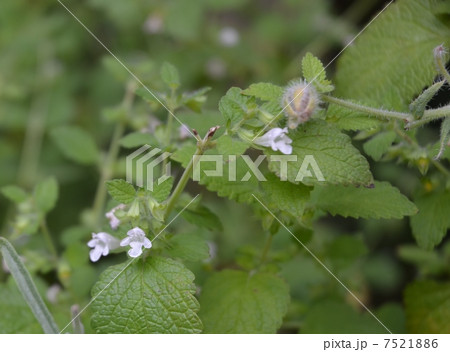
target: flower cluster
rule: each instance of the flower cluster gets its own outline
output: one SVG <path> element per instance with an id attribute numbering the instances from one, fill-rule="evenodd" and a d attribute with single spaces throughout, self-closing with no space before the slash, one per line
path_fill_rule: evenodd
<path id="1" fill-rule="evenodd" d="M 90 252 L 90 260 L 94 262 L 98 261 L 101 256 L 105 256 L 109 254 L 109 252 L 121 247 L 129 246 L 132 248 L 128 251 L 128 255 L 133 258 L 139 257 L 143 252 L 143 247 L 148 249 L 152 247 L 152 243 L 146 236 L 145 232 L 140 227 L 135 227 L 127 232 L 127 237 L 126 237 L 120 241 L 115 237 L 105 232 L 92 233 L 92 239 L 86 244 L 92 249 Z M 121 203 L 120 205 L 112 209 L 105 214 L 109 221 L 112 229 L 117 229 L 120 224 L 120 220 L 114 214 L 117 209 L 124 209 L 125 205 Z"/>

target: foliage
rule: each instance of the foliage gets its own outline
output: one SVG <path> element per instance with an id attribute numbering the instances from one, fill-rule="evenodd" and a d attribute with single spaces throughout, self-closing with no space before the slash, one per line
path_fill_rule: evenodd
<path id="1" fill-rule="evenodd" d="M 4 55 L 0 58 L 0 128 L 6 132 L 0 142 L 0 213 L 3 223 L 0 244 L 4 264 L 0 274 L 0 332 L 143 333 L 346 333 L 449 333 L 450 188 L 449 150 L 450 122 L 448 54 L 450 27 L 448 8 L 435 0 L 398 0 L 386 8 L 338 58 L 336 66 L 324 66 L 319 57 L 334 57 L 343 42 L 358 32 L 356 24 L 377 12 L 369 5 L 335 3 L 347 12 L 337 18 L 327 0 L 262 2 L 213 0 L 133 2 L 94 0 L 68 6 L 92 32 L 108 29 L 99 37 L 115 56 L 103 50 L 57 2 L 42 1 L 23 16 L 26 0 L 1 3 L 0 16 L 4 28 L 0 43 Z"/>

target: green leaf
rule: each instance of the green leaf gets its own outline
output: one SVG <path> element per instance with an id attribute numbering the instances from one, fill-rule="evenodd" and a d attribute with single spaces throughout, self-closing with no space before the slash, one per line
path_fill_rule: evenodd
<path id="1" fill-rule="evenodd" d="M 43 212 L 46 213 L 53 209 L 56 204 L 58 197 L 59 190 L 57 180 L 53 177 L 49 177 L 41 182 L 37 185 L 34 191 L 34 198 L 38 209 Z"/>
<path id="2" fill-rule="evenodd" d="M 217 146 L 217 148 L 220 154 L 225 155 L 234 155 L 238 156 L 243 154 L 249 147 L 250 146 L 246 143 L 242 141 L 233 139 L 231 136 L 227 135 L 223 135 L 216 140 Z"/>
<path id="3" fill-rule="evenodd" d="M 419 246 L 426 249 L 432 249 L 442 241 L 450 227 L 450 191 L 446 190 L 442 191 L 436 192 L 419 196 L 414 198 L 414 201 L 420 211 L 415 216 L 411 217 L 410 222 L 413 234 Z"/>
<path id="4" fill-rule="evenodd" d="M 281 180 L 273 174 L 267 174 L 267 182 L 260 182 L 263 191 L 261 200 L 268 208 L 285 211 L 293 216 L 293 217 L 298 218 L 302 216 L 304 212 L 306 204 L 309 199 L 310 193 L 310 188 L 302 184 L 295 184 Z"/>
<path id="5" fill-rule="evenodd" d="M 152 191 L 149 191 L 152 196 L 157 202 L 161 202 L 167 199 L 172 189 L 174 180 L 173 177 L 169 177 L 162 182 L 160 183 L 154 183 Z"/>
<path id="6" fill-rule="evenodd" d="M 126 148 L 134 148 L 139 147 L 145 145 L 156 146 L 158 142 L 157 141 L 156 139 L 152 134 L 148 133 L 137 132 L 133 132 L 121 138 L 120 142 L 121 146 L 125 147 Z"/>
<path id="7" fill-rule="evenodd" d="M 106 184 L 108 192 L 112 198 L 121 203 L 128 204 L 134 200 L 136 195 L 136 191 L 134 187 L 129 183 L 122 179 L 114 179 L 116 180 L 107 181 Z"/>
<path id="8" fill-rule="evenodd" d="M 253 96 L 264 101 L 275 101 L 280 104 L 283 93 L 283 88 L 270 83 L 256 83 L 251 85 L 240 93 L 249 96 Z"/>
<path id="9" fill-rule="evenodd" d="M 326 73 L 322 64 L 321 61 L 310 53 L 307 53 L 302 60 L 302 66 L 303 76 L 307 82 L 312 84 L 320 93 L 325 93 L 333 91 L 334 87 L 329 80 L 326 79 Z"/>
<path id="10" fill-rule="evenodd" d="M 385 131 L 387 132 L 382 132 L 376 135 L 364 144 L 363 147 L 364 151 L 376 161 L 379 161 L 382 157 L 389 149 L 396 138 L 396 133 L 392 131 Z"/>
<path id="11" fill-rule="evenodd" d="M 10 271 L 13 276 L 20 291 L 36 318 L 42 327 L 45 333 L 51 333 L 56 334 L 60 332 L 52 316 L 45 305 L 29 273 L 12 245 L 4 238 L 0 236 L 0 250 L 5 261 Z"/>
<path id="12" fill-rule="evenodd" d="M 174 90 L 178 88 L 180 85 L 180 80 L 178 71 L 175 66 L 167 62 L 164 62 L 161 68 L 161 76 L 163 80 L 169 87 L 170 88 Z"/>
<path id="13" fill-rule="evenodd" d="M 180 147 L 169 157 L 173 160 L 180 163 L 184 168 L 186 168 L 195 153 L 197 148 L 194 144 L 188 143 Z"/>
<path id="14" fill-rule="evenodd" d="M 367 313 L 359 313 L 348 304 L 330 299 L 318 302 L 310 307 L 307 311 L 303 326 L 300 332 L 307 334 L 357 334 L 380 333 L 388 333 L 372 316 Z"/>
<path id="15" fill-rule="evenodd" d="M 206 101 L 207 100 L 206 93 L 211 90 L 211 87 L 204 87 L 202 88 L 192 92 L 186 92 L 182 94 L 181 102 L 194 111 L 200 113 L 202 107 Z"/>
<path id="16" fill-rule="evenodd" d="M 346 217 L 373 219 L 399 219 L 405 216 L 409 216 L 417 213 L 417 207 L 403 195 L 394 187 L 387 182 L 375 182 L 375 188 L 343 186 L 335 186 L 315 187 L 311 194 L 311 205 L 328 212 L 333 215 L 340 215 Z"/>
<path id="17" fill-rule="evenodd" d="M 449 43 L 450 29 L 444 22 L 439 20 L 432 12 L 435 0 L 399 0 L 390 5 L 364 32 L 355 42 L 353 46 L 346 49 L 338 62 L 338 67 L 335 81 L 338 88 L 337 94 L 344 97 L 359 100 L 365 103 L 374 103 L 387 108 L 407 110 L 409 104 L 413 99 L 423 88 L 431 83 L 436 75 L 435 66 L 433 62 L 433 48 L 443 43 Z"/>
<path id="18" fill-rule="evenodd" d="M 168 254 L 173 257 L 192 262 L 201 261 L 210 258 L 209 247 L 204 238 L 198 235 L 194 234 L 178 234 L 170 239 L 169 243 Z"/>
<path id="19" fill-rule="evenodd" d="M 362 185 L 367 186 L 373 184 L 373 179 L 369 169 L 369 165 L 367 161 L 351 143 L 350 137 L 342 133 L 335 127 L 322 121 L 317 120 L 315 121 L 310 121 L 294 131 L 289 133 L 289 137 L 293 140 L 292 144 L 293 150 L 291 157 L 296 156 L 298 160 L 287 162 L 287 179 L 294 183 L 301 182 L 307 185 L 322 184 L 345 184 Z M 269 161 L 269 168 L 275 173 L 280 174 L 281 161 Z M 275 155 L 282 155 L 278 152 L 274 152 L 267 147 L 264 152 L 270 156 Z M 320 176 L 312 163 L 314 160 L 319 170 L 323 176 L 322 182 Z M 312 176 L 305 175 L 308 171 Z"/>
<path id="20" fill-rule="evenodd" d="M 212 212 L 208 207 L 200 206 L 193 210 L 191 209 L 185 209 L 181 214 L 182 217 L 189 222 L 198 226 L 206 228 L 210 230 L 217 230 L 222 231 L 223 227 L 221 222 L 217 215 Z"/>
<path id="21" fill-rule="evenodd" d="M 406 289 L 404 295 L 404 301 L 406 309 L 407 327 L 410 333 L 431 334 L 446 333 L 450 333 L 450 321 L 448 318 L 450 315 L 450 283 L 440 283 L 432 281 L 423 281 L 410 284 Z"/>
<path id="22" fill-rule="evenodd" d="M 227 91 L 226 95 L 222 97 L 219 103 L 219 109 L 225 121 L 231 120 L 232 123 L 236 123 L 246 116 L 248 112 L 248 106 L 247 106 L 249 98 L 242 94 L 242 90 L 236 87 L 232 87 Z"/>
<path id="23" fill-rule="evenodd" d="M 204 333 L 275 333 L 281 325 L 289 303 L 289 289 L 286 283 L 275 275 L 267 273 L 258 273 L 251 275 L 243 271 L 225 270 L 211 276 L 204 285 L 200 299 L 201 306 L 200 315 L 204 324 Z"/>
<path id="24" fill-rule="evenodd" d="M 363 130 L 370 130 L 379 127 L 380 121 L 372 117 L 366 115 L 360 112 L 351 110 L 341 106 L 334 104 L 330 104 L 327 110 L 327 122 L 335 124 L 339 129 L 346 130 L 356 131 Z"/>
<path id="25" fill-rule="evenodd" d="M 17 204 L 24 202 L 28 197 L 27 193 L 21 188 L 17 186 L 13 185 L 9 185 L 1 188 L 1 193 L 7 198 Z"/>
<path id="26" fill-rule="evenodd" d="M 95 164 L 99 159 L 99 153 L 96 145 L 92 137 L 86 131 L 74 126 L 68 127 L 59 127 L 52 130 L 51 137 L 63 155 L 69 159 L 82 164 Z"/>
<path id="27" fill-rule="evenodd" d="M 199 333 L 202 329 L 202 324 L 196 313 L 199 309 L 199 304 L 194 296 L 195 290 L 194 275 L 180 263 L 168 258 L 160 257 L 148 257 L 144 260 L 137 260 L 110 267 L 102 273 L 99 280 L 92 289 L 92 296 L 97 298 L 92 303 L 93 312 L 91 324 L 96 333 Z"/>

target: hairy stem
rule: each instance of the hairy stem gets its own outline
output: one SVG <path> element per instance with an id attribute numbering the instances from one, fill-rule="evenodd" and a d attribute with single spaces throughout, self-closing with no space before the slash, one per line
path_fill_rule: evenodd
<path id="1" fill-rule="evenodd" d="M 167 219 L 174 207 L 179 197 L 182 193 L 193 171 L 194 165 L 200 160 L 196 157 L 203 154 L 204 150 L 202 146 L 197 145 L 196 151 L 183 173 L 180 179 L 171 195 L 167 201 L 167 205 L 164 214 L 164 219 Z"/>
<path id="2" fill-rule="evenodd" d="M 95 223 L 95 227 L 99 228 L 101 221 L 101 213 L 103 212 L 106 199 L 107 190 L 106 187 L 106 181 L 112 177 L 112 167 L 117 158 L 120 149 L 119 142 L 125 130 L 125 121 L 119 121 L 115 128 L 106 159 L 102 167 L 100 178 L 98 184 L 93 207 L 93 211 Z M 135 84 L 130 82 L 127 86 L 123 103 L 123 105 L 128 113 L 132 105 L 134 97 Z"/>
<path id="3" fill-rule="evenodd" d="M 369 107 L 352 102 L 342 99 L 334 97 L 327 95 L 323 95 L 322 99 L 327 102 L 342 106 L 355 111 L 359 111 L 378 118 L 385 119 L 395 119 L 403 121 L 411 121 L 413 118 L 411 114 L 407 113 L 391 111 Z"/>

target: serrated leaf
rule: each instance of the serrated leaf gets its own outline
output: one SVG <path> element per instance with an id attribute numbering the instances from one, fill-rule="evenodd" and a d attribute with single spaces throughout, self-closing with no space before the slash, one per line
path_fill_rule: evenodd
<path id="1" fill-rule="evenodd" d="M 136 195 L 136 191 L 134 187 L 129 183 L 122 179 L 114 179 L 116 180 L 107 181 L 106 184 L 108 192 L 112 198 L 121 203 L 128 204 L 134 200 Z"/>
<path id="2" fill-rule="evenodd" d="M 177 149 L 170 157 L 173 160 L 180 163 L 184 168 L 186 168 L 195 153 L 197 148 L 195 145 L 188 143 Z"/>
<path id="3" fill-rule="evenodd" d="M 225 121 L 231 120 L 232 123 L 235 123 L 241 120 L 246 115 L 248 110 L 247 105 L 249 98 L 242 94 L 242 90 L 236 87 L 232 87 L 227 91 L 226 95 L 222 97 L 219 103 L 219 109 Z"/>
<path id="4" fill-rule="evenodd" d="M 431 249 L 441 242 L 450 227 L 450 191 L 446 190 L 442 191 L 436 192 L 419 196 L 414 198 L 414 201 L 420 211 L 415 216 L 411 217 L 410 222 L 413 234 L 419 246 L 426 249 Z"/>
<path id="5" fill-rule="evenodd" d="M 396 133 L 392 131 L 385 131 L 387 132 L 382 132 L 376 135 L 364 144 L 363 147 L 364 151 L 376 161 L 378 161 L 382 158 L 383 154 L 387 152 L 396 138 Z"/>
<path id="6" fill-rule="evenodd" d="M 319 92 L 324 93 L 330 92 L 334 90 L 334 86 L 326 78 L 326 74 L 325 70 L 321 61 L 310 53 L 307 53 L 302 60 L 302 68 L 303 76 L 307 82 L 312 84 Z"/>
<path id="7" fill-rule="evenodd" d="M 283 88 L 273 84 L 269 83 L 262 83 L 258 83 L 252 84 L 246 89 L 242 91 L 242 94 L 255 97 L 264 101 L 274 101 L 280 104 L 281 98 L 283 94 Z"/>
<path id="8" fill-rule="evenodd" d="M 435 0 L 399 0 L 390 5 L 364 32 L 355 42 L 354 45 L 345 50 L 338 62 L 338 67 L 335 81 L 338 88 L 337 95 L 363 101 L 367 103 L 375 103 L 387 108 L 407 110 L 409 104 L 417 93 L 431 83 L 436 74 L 433 58 L 433 48 L 443 43 L 449 43 L 450 29 L 444 22 L 439 20 L 432 12 Z"/>
<path id="9" fill-rule="evenodd" d="M 327 122 L 331 123 L 336 124 L 339 129 L 355 131 L 375 129 L 380 125 L 380 121 L 372 117 L 370 117 L 360 112 L 351 110 L 344 107 L 339 106 L 335 104 L 330 104 L 327 110 Z"/>
<path id="10" fill-rule="evenodd" d="M 21 188 L 17 186 L 13 185 L 9 185 L 1 188 L 1 193 L 7 198 L 17 204 L 24 202 L 28 197 L 27 193 Z"/>
<path id="11" fill-rule="evenodd" d="M 289 137 L 293 140 L 292 144 L 293 150 L 291 157 L 295 155 L 298 160 L 287 162 L 287 179 L 291 182 L 296 183 L 301 182 L 307 185 L 322 184 L 344 184 L 363 185 L 367 186 L 373 183 L 373 179 L 369 169 L 369 165 L 367 161 L 351 143 L 350 137 L 342 133 L 335 127 L 322 121 L 317 120 L 315 121 L 310 121 L 294 131 L 289 133 Z M 281 163 L 278 161 L 269 161 L 269 168 L 274 172 L 280 174 Z M 323 176 L 321 181 L 320 176 L 313 167 L 311 157 L 313 158 Z M 270 148 L 265 148 L 265 154 L 270 155 L 282 155 L 278 152 L 273 152 Z M 305 167 L 313 176 L 305 176 L 302 171 Z"/>
<path id="12" fill-rule="evenodd" d="M 233 139 L 231 136 L 227 135 L 223 135 L 216 140 L 217 146 L 217 148 L 220 154 L 225 155 L 234 155 L 238 156 L 243 154 L 249 147 L 250 146 L 246 143 L 242 141 Z"/>
<path id="13" fill-rule="evenodd" d="M 169 177 L 162 182 L 160 183 L 156 182 L 153 186 L 153 190 L 149 191 L 154 199 L 158 202 L 161 202 L 167 199 L 172 189 L 174 180 L 173 177 Z"/>
<path id="14" fill-rule="evenodd" d="M 65 157 L 76 162 L 83 164 L 95 164 L 99 159 L 99 152 L 92 136 L 80 128 L 73 126 L 68 127 L 59 127 L 52 130 L 51 135 L 53 140 Z"/>
<path id="15" fill-rule="evenodd" d="M 169 242 L 168 254 L 173 257 L 192 262 L 200 261 L 208 259 L 210 255 L 209 252 L 209 247 L 205 239 L 198 235 L 194 234 L 178 234 L 170 239 Z"/>
<path id="16" fill-rule="evenodd" d="M 394 187 L 387 182 L 378 182 L 376 181 L 373 188 L 345 186 L 335 186 L 315 187 L 311 194 L 311 205 L 328 212 L 333 215 L 340 215 L 346 217 L 373 219 L 378 219 L 382 218 L 387 219 L 399 219 L 405 216 L 409 216 L 417 213 L 417 207 L 403 195 Z"/>
<path id="17" fill-rule="evenodd" d="M 204 285 L 200 299 L 201 306 L 200 315 L 204 324 L 204 333 L 275 333 L 281 324 L 289 302 L 289 289 L 286 283 L 275 275 L 266 273 L 259 273 L 252 275 L 242 271 L 230 270 L 225 270 L 211 276 Z"/>
<path id="18" fill-rule="evenodd" d="M 56 204 L 58 197 L 59 190 L 57 180 L 53 177 L 49 177 L 41 182 L 37 185 L 34 191 L 34 195 L 35 203 L 38 209 L 43 212 L 46 213 L 53 209 Z"/>
<path id="19" fill-rule="evenodd" d="M 167 62 L 164 62 L 161 68 L 161 77 L 166 84 L 172 89 L 177 89 L 180 85 L 180 80 L 178 71 L 175 66 Z"/>
<path id="20" fill-rule="evenodd" d="M 200 227 L 206 228 L 210 230 L 218 230 L 220 231 L 224 229 L 221 222 L 217 215 L 212 212 L 208 207 L 200 206 L 195 209 L 185 209 L 181 214 L 182 217 L 189 222 Z"/>
<path id="21" fill-rule="evenodd" d="M 266 175 L 268 181 L 260 183 L 263 191 L 264 191 L 261 201 L 263 201 L 265 205 L 272 209 L 276 209 L 285 211 L 295 217 L 300 217 L 304 214 L 305 207 L 310 195 L 310 188 L 302 184 L 295 184 L 285 181 L 280 181 L 274 174 Z"/>
<path id="22" fill-rule="evenodd" d="M 137 132 L 133 132 L 121 138 L 120 142 L 121 146 L 122 146 L 126 148 L 134 148 L 139 147 L 145 145 L 155 146 L 158 143 L 156 139 L 152 134 L 148 133 Z"/>
<path id="23" fill-rule="evenodd" d="M 440 283 L 432 281 L 424 281 L 422 282 L 415 282 L 407 287 L 404 294 L 404 302 L 406 307 L 407 327 L 410 333 L 431 334 L 446 333 L 450 333 L 450 321 L 448 318 L 450 315 L 450 283 Z"/>
<path id="24" fill-rule="evenodd" d="M 99 280 L 92 289 L 92 296 L 99 294 L 92 304 L 93 313 L 91 323 L 94 330 L 98 333 L 199 333 L 202 329 L 202 324 L 196 313 L 200 306 L 194 296 L 195 290 L 194 275 L 180 263 L 168 258 L 150 256 L 144 260 L 138 260 L 110 267 L 102 273 Z"/>

